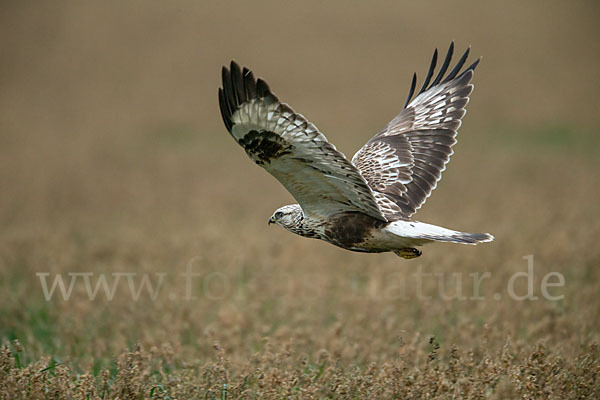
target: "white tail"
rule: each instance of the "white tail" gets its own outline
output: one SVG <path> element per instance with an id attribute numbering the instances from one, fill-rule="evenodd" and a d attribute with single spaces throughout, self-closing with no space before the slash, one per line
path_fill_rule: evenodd
<path id="1" fill-rule="evenodd" d="M 479 243 L 490 242 L 495 239 L 490 233 L 467 233 L 448 229 L 438 226 L 420 222 L 412 221 L 396 221 L 389 224 L 385 229 L 392 234 L 406 238 L 427 241 L 437 241 L 457 243 L 468 244 L 474 245 Z"/>

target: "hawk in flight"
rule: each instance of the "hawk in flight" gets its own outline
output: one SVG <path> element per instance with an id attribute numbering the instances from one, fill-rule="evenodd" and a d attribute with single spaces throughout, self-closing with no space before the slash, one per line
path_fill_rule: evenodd
<path id="1" fill-rule="evenodd" d="M 232 61 L 229 68 L 222 68 L 222 86 L 218 92 L 221 113 L 226 128 L 254 162 L 268 171 L 291 193 L 298 203 L 281 207 L 268 220 L 300 236 L 320 239 L 348 250 L 363 252 L 393 252 L 404 258 L 415 258 L 422 254 L 416 247 L 434 241 L 470 244 L 493 241 L 493 236 L 486 233 L 466 233 L 412 220 L 412 216 L 423 204 L 436 186 L 449 159 L 473 87 L 471 81 L 479 59 L 461 72 L 469 53 L 469 48 L 447 75 L 455 46 L 452 42 L 443 63 L 434 78 L 437 59 L 436 48 L 425 80 L 414 98 L 416 79 L 415 73 L 404 109 L 359 150 L 350 161 L 309 121 L 275 96 L 265 81 L 254 77 L 252 72 Z"/>

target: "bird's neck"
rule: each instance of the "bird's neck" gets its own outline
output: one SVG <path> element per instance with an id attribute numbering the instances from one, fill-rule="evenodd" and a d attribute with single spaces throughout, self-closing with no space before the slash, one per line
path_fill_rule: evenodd
<path id="1" fill-rule="evenodd" d="M 321 224 L 320 224 L 309 216 L 305 215 L 304 212 L 300 212 L 296 218 L 296 227 L 297 231 L 293 232 L 302 236 L 312 238 L 321 238 L 320 229 Z"/>

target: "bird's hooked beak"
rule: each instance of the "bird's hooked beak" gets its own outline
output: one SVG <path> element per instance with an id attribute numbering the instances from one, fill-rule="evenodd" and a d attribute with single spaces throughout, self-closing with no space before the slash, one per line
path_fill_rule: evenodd
<path id="1" fill-rule="evenodd" d="M 276 223 L 276 221 L 273 216 L 271 216 L 268 221 L 268 225 L 273 224 L 271 223 Z"/>

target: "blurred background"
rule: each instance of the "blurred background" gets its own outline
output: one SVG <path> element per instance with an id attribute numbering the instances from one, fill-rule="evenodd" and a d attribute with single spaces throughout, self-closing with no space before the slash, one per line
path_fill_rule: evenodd
<path id="1" fill-rule="evenodd" d="M 1 335 L 4 341 L 18 339 L 27 345 L 32 359 L 45 354 L 73 358 L 79 365 L 106 365 L 111 354 L 137 341 L 149 346 L 167 341 L 195 350 L 180 357 L 212 355 L 212 342 L 219 341 L 233 360 L 246 361 L 264 336 L 291 338 L 309 355 L 325 347 L 346 362 L 386 361 L 397 355 L 397 338 L 431 334 L 469 350 L 484 327 L 492 326 L 490 343 L 502 347 L 508 334 L 527 347 L 543 339 L 572 355 L 578 346 L 598 339 L 598 266 L 600 149 L 599 114 L 600 8 L 597 1 L 453 1 L 291 2 L 141 1 L 3 1 L 0 10 L 0 219 Z M 265 79 L 280 98 L 317 125 L 348 158 L 401 110 L 415 70 L 421 84 L 435 47 L 443 54 L 454 39 L 457 53 L 472 45 L 471 60 L 482 57 L 474 78 L 475 87 L 448 171 L 416 219 L 461 230 L 492 232 L 497 241 L 478 247 L 441 245 L 426 247 L 421 258 L 408 263 L 391 254 L 362 256 L 288 234 L 265 223 L 273 210 L 294 200 L 273 178 L 252 163 L 229 136 L 222 123 L 217 100 L 221 66 L 234 59 Z M 197 269 L 204 273 L 222 272 L 239 280 L 243 300 L 231 294 L 216 301 L 202 297 L 196 302 L 157 300 L 44 301 L 36 272 L 182 272 L 188 260 L 201 256 Z M 546 272 L 558 271 L 565 275 L 564 302 L 515 303 L 509 299 L 479 302 L 398 300 L 380 296 L 391 273 L 410 273 L 419 265 L 431 272 L 494 272 L 490 293 L 504 286 L 510 274 L 527 268 L 522 256 L 535 255 L 537 286 Z"/>
<path id="2" fill-rule="evenodd" d="M 101 213 L 146 213 L 145 207 L 177 208 L 177 214 L 195 215 L 215 198 L 225 197 L 224 213 L 258 204 L 266 212 L 286 201 L 285 192 L 272 178 L 248 162 L 223 129 L 216 98 L 221 66 L 234 59 L 267 80 L 279 97 L 314 122 L 348 157 L 402 109 L 413 71 L 423 78 L 435 47 L 444 53 L 452 39 L 458 52 L 472 45 L 472 58 L 483 57 L 474 82 L 476 86 L 456 150 L 457 156 L 447 174 L 458 179 L 478 179 L 475 175 L 455 174 L 461 165 L 482 173 L 481 184 L 498 178 L 497 172 L 512 167 L 470 157 L 467 148 L 499 148 L 498 152 L 542 152 L 556 146 L 558 157 L 572 150 L 595 157 L 600 143 L 593 129 L 600 120 L 596 93 L 600 91 L 598 27 L 599 8 L 595 2 L 534 1 L 487 4 L 472 1 L 444 2 L 302 2 L 266 2 L 238 3 L 194 1 L 36 2 L 4 1 L 0 15 L 2 47 L 0 109 L 3 172 L 2 221 L 13 226 L 82 211 L 85 216 L 93 218 Z M 202 218 L 187 220 L 193 224 L 214 223 Z M 485 191 L 474 188 L 472 196 L 483 196 Z M 440 183 L 448 194 L 453 186 Z"/>

